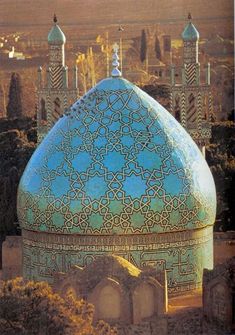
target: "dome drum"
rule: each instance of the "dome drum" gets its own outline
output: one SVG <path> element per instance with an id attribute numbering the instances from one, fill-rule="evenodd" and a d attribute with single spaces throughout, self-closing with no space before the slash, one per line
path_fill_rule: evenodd
<path id="1" fill-rule="evenodd" d="M 56 272 L 68 272 L 71 266 L 75 265 L 82 266 L 86 266 L 96 258 L 106 254 L 114 254 L 123 257 L 136 266 L 141 269 L 149 266 L 153 266 L 158 270 L 166 270 L 168 283 L 168 294 L 175 294 L 196 289 L 201 287 L 201 280 L 203 272 L 203 268 L 213 268 L 213 242 L 212 227 L 208 227 L 200 230 L 192 231 L 162 234 L 150 234 L 122 236 L 84 236 L 58 235 L 23 231 L 23 246 L 24 250 L 23 259 L 23 271 L 24 277 L 33 280 L 43 280 L 53 283 L 53 274 Z M 32 247 L 34 251 L 32 254 Z"/>

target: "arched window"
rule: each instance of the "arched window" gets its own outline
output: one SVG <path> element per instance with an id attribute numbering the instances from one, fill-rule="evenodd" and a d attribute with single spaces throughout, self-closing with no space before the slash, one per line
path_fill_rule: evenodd
<path id="1" fill-rule="evenodd" d="M 54 99 L 54 104 L 53 119 L 53 123 L 54 123 L 58 120 L 62 113 L 61 108 L 61 102 L 59 98 L 57 96 L 55 100 Z"/>
<path id="2" fill-rule="evenodd" d="M 202 107 L 203 113 L 202 117 L 204 120 L 208 120 L 208 114 L 209 112 L 208 107 L 209 109 L 208 105 L 208 101 L 207 96 L 204 96 L 203 101 L 203 109 Z"/>
<path id="3" fill-rule="evenodd" d="M 175 104 L 174 111 L 175 119 L 179 122 L 181 122 L 181 117 L 180 102 L 180 97 L 177 95 L 175 98 Z"/>
<path id="4" fill-rule="evenodd" d="M 197 111 L 196 106 L 195 97 L 192 92 L 188 97 L 188 101 L 187 114 L 187 122 L 191 124 L 192 124 L 193 122 L 194 124 L 197 119 Z"/>
<path id="5" fill-rule="evenodd" d="M 42 98 L 41 97 L 40 104 L 40 110 L 41 120 L 43 121 L 47 121 L 47 117 L 46 104 L 45 100 Z"/>

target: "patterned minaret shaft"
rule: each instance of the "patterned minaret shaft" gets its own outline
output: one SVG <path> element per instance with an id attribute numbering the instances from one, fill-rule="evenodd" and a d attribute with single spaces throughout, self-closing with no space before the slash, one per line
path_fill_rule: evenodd
<path id="1" fill-rule="evenodd" d="M 196 84 L 197 77 L 198 57 L 198 39 L 196 38 L 190 38 L 190 36 L 186 36 L 186 38 L 183 37 L 183 56 L 185 68 L 185 78 L 186 82 L 188 85 L 192 85 Z M 188 30 L 192 30 L 193 28 L 193 24 L 192 26 L 191 20 L 192 18 L 190 13 L 188 16 L 189 22 L 188 26 Z"/>
<path id="2" fill-rule="evenodd" d="M 198 57 L 199 52 L 198 48 L 199 40 L 199 34 L 192 22 L 191 13 L 188 16 L 188 22 L 182 34 L 183 44 L 183 63 L 181 69 L 176 70 L 176 66 L 172 65 L 171 72 L 171 112 L 175 117 L 186 129 L 203 152 L 205 151 L 204 146 L 209 143 L 211 135 L 211 124 L 210 124 L 212 112 L 212 98 L 210 90 L 210 65 L 208 62 L 205 75 L 206 80 L 203 84 L 201 81 L 201 69 Z M 181 75 L 181 81 L 176 81 L 176 75 Z"/>
<path id="3" fill-rule="evenodd" d="M 49 61 L 46 70 L 45 83 L 43 83 L 43 79 L 42 68 L 40 67 L 38 71 L 37 97 L 38 101 L 37 116 L 38 138 L 38 143 L 42 142 L 41 141 L 50 129 L 61 116 L 66 108 L 71 104 L 78 99 L 77 76 L 77 69 L 75 68 L 73 75 L 73 88 L 68 88 L 68 68 L 65 64 L 65 47 L 66 39 L 64 34 L 58 25 L 56 15 L 54 15 L 53 22 L 53 26 L 48 35 L 49 55 Z"/>
<path id="4" fill-rule="evenodd" d="M 64 43 L 59 43 L 59 38 L 55 38 L 54 42 L 52 39 L 48 40 L 49 44 L 49 58 L 50 78 L 50 83 L 51 87 L 56 88 L 62 88 L 63 84 L 63 69 L 65 62 Z M 54 21 L 55 29 L 58 28 L 57 23 L 57 19 L 55 15 L 54 17 Z"/>
<path id="5" fill-rule="evenodd" d="M 191 93 L 188 97 L 187 109 L 186 114 L 186 124 L 189 125 L 191 124 L 189 123 L 195 123 L 197 120 L 197 110 L 196 101 L 195 97 L 193 93 Z"/>
<path id="6" fill-rule="evenodd" d="M 202 96 L 200 92 L 198 94 L 197 103 L 198 109 L 197 118 L 198 128 L 199 132 L 201 132 L 202 124 L 202 107 L 203 105 L 202 100 Z"/>
<path id="7" fill-rule="evenodd" d="M 185 94 L 186 93 L 182 92 L 181 97 L 181 123 L 183 127 L 186 127 L 186 112 L 185 108 L 186 104 L 185 98 Z"/>

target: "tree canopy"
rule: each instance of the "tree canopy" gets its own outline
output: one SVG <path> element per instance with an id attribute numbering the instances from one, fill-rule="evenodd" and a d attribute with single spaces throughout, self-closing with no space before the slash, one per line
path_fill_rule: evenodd
<path id="1" fill-rule="evenodd" d="M 160 60 L 162 60 L 161 51 L 160 42 L 157 36 L 155 38 L 155 50 L 156 58 Z"/>
<path id="2" fill-rule="evenodd" d="M 93 305 L 88 303 L 83 300 L 79 300 L 70 292 L 63 298 L 59 295 L 53 292 L 51 287 L 46 282 L 25 282 L 21 277 L 16 279 L 4 282 L 0 289 L 0 323 L 1 335 L 79 335 L 114 335 L 115 331 L 108 324 L 103 321 L 99 322 L 96 327 L 92 325 L 94 309 Z"/>
<path id="3" fill-rule="evenodd" d="M 19 74 L 14 72 L 13 74 L 12 72 L 11 79 L 9 89 L 9 96 L 8 94 L 9 99 L 7 107 L 7 116 L 8 118 L 12 118 L 21 117 L 22 115 L 22 92 L 20 76 Z"/>
<path id="4" fill-rule="evenodd" d="M 141 38 L 140 53 L 140 59 L 142 63 L 145 61 L 147 53 L 147 42 L 145 30 L 143 29 L 141 34 Z"/>

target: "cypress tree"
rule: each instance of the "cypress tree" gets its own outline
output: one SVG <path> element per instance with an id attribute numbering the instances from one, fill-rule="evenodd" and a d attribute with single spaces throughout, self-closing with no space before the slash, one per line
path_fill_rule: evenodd
<path id="1" fill-rule="evenodd" d="M 156 35 L 155 42 L 155 50 L 156 58 L 160 60 L 161 60 L 162 56 L 161 58 L 161 49 L 159 40 L 157 36 Z"/>
<path id="2" fill-rule="evenodd" d="M 21 101 L 22 92 L 20 76 L 19 74 L 14 72 L 13 74 L 12 72 L 11 79 L 9 89 L 9 93 L 8 97 L 9 99 L 7 107 L 7 116 L 8 118 L 12 118 L 21 117 L 22 115 L 22 99 Z"/>
<path id="3" fill-rule="evenodd" d="M 140 59 L 142 63 L 145 61 L 147 52 L 147 42 L 145 30 L 143 29 L 141 34 L 141 38 L 140 53 Z"/>

